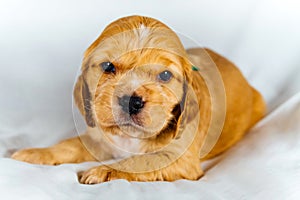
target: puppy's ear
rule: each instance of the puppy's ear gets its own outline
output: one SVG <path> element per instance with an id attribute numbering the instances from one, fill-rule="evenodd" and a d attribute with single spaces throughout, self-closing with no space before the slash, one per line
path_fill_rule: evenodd
<path id="1" fill-rule="evenodd" d="M 90 91 L 89 87 L 87 83 L 82 75 L 80 75 L 75 86 L 74 91 L 74 98 L 75 102 L 81 113 L 85 118 L 85 120 L 88 126 L 93 127 L 95 127 L 95 121 L 93 116 L 92 107 L 92 95 Z"/>
<path id="2" fill-rule="evenodd" d="M 185 83 L 184 86 L 184 92 L 180 105 L 180 115 L 177 121 L 177 125 L 174 137 L 175 139 L 179 139 L 180 138 L 184 128 L 189 123 L 199 114 L 199 106 L 196 94 L 192 87 L 187 83 Z"/>

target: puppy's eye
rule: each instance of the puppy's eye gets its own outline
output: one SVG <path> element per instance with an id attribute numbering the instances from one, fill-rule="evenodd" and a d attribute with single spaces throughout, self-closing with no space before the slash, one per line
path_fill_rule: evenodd
<path id="1" fill-rule="evenodd" d="M 172 76 L 172 73 L 169 71 L 168 70 L 161 72 L 158 76 L 159 80 L 164 81 L 165 82 L 170 80 Z"/>
<path id="2" fill-rule="evenodd" d="M 104 72 L 110 73 L 114 73 L 116 69 L 115 70 L 115 66 L 110 62 L 104 62 L 100 64 L 100 65 Z"/>

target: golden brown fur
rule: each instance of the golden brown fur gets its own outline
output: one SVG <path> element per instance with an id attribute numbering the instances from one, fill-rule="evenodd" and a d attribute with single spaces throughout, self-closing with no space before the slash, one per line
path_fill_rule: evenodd
<path id="1" fill-rule="evenodd" d="M 110 165 L 100 165 L 84 172 L 79 179 L 81 183 L 92 184 L 122 178 L 131 181 L 154 181 L 158 180 L 173 181 L 179 179 L 185 179 L 196 180 L 204 174 L 199 165 L 201 152 L 208 141 L 207 136 L 214 116 L 212 107 L 214 103 L 206 78 L 209 77 L 205 70 L 206 67 L 199 58 L 204 49 L 190 49 L 186 51 L 175 33 L 162 23 L 152 18 L 137 16 L 132 16 L 117 20 L 109 25 L 92 45 L 86 51 L 82 66 L 82 73 L 77 82 L 74 91 L 74 98 L 80 111 L 85 118 L 88 125 L 86 133 L 79 137 L 67 140 L 48 148 L 22 150 L 11 156 L 15 159 L 32 163 L 53 165 L 65 163 L 75 163 L 87 161 L 100 161 L 112 159 L 123 159 Z M 200 160 L 209 159 L 223 152 L 240 140 L 247 130 L 263 117 L 265 110 L 265 104 L 260 94 L 250 86 L 238 69 L 227 59 L 206 48 L 206 51 L 215 64 L 223 82 L 225 95 L 224 104 L 224 113 L 224 125 L 220 132 L 221 134 L 212 150 L 203 155 Z M 123 113 L 117 101 L 123 95 L 133 95 L 142 96 L 145 103 L 142 111 L 137 114 L 128 116 Z M 112 62 L 116 68 L 116 73 L 105 73 L 100 69 L 99 64 L 108 61 Z M 173 73 L 172 79 L 167 82 L 159 82 L 156 75 L 167 69 Z M 192 64 L 200 67 L 199 73 L 192 70 Z M 123 147 L 125 151 L 113 147 L 115 144 Z M 122 124 L 128 121 L 132 124 Z"/>

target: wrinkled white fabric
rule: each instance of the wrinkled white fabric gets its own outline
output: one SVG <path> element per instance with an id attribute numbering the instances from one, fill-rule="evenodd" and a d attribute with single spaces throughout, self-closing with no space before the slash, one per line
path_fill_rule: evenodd
<path id="1" fill-rule="evenodd" d="M 0 2 L 0 160 L 0 199 L 166 199 L 300 199 L 300 58 L 300 25 L 299 3 L 291 0 L 283 1 L 276 0 L 250 1 L 229 0 L 225 1 L 201 1 L 193 0 L 186 2 L 175 0 L 140 2 L 130 0 L 121 2 L 116 0 L 106 1 L 84 1 L 78 2 L 53 0 L 46 3 L 32 0 L 24 1 L 13 0 Z M 76 173 L 97 163 L 67 164 L 53 167 L 33 165 L 12 160 L 8 157 L 17 149 L 32 147 L 44 147 L 69 137 L 76 136 L 72 114 L 72 89 L 76 74 L 79 69 L 83 52 L 109 22 L 122 16 L 131 14 L 147 15 L 161 20 L 179 32 L 189 36 L 203 45 L 224 55 L 237 64 L 251 84 L 261 91 L 267 102 L 269 115 L 253 128 L 246 137 L 233 148 L 220 157 L 206 164 L 206 175 L 198 181 L 152 182 L 148 183 L 119 180 L 97 185 L 82 185 L 78 183 Z"/>

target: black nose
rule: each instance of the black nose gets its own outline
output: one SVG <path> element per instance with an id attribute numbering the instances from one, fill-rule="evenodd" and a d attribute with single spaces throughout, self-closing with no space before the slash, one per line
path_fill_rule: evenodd
<path id="1" fill-rule="evenodd" d="M 143 102 L 141 97 L 137 96 L 130 96 L 126 95 L 120 98 L 119 99 L 119 104 L 122 108 L 122 110 L 130 115 L 139 113 L 144 106 L 144 102 Z"/>

